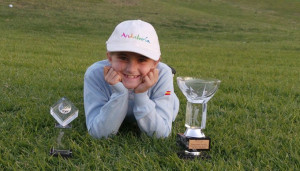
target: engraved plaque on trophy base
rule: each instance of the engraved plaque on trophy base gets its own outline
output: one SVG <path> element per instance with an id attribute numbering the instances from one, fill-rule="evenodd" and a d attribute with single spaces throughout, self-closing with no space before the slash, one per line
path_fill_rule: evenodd
<path id="1" fill-rule="evenodd" d="M 178 133 L 177 136 L 177 140 L 178 144 L 182 145 L 185 148 L 189 150 L 193 150 L 208 151 L 210 150 L 210 140 L 212 140 L 208 137 L 200 138 L 191 137 L 187 137 L 183 134 Z"/>

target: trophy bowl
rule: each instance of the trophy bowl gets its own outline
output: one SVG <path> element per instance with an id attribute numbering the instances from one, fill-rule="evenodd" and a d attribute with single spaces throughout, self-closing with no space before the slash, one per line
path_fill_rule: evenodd
<path id="1" fill-rule="evenodd" d="M 50 108 L 50 113 L 61 126 L 64 127 L 66 126 L 76 118 L 78 117 L 78 110 L 71 101 L 70 101 L 65 97 L 63 97 Z"/>
<path id="2" fill-rule="evenodd" d="M 189 102 L 194 103 L 207 103 L 213 96 L 216 92 L 221 82 L 220 80 L 210 78 L 208 79 L 203 79 L 191 77 L 177 77 L 177 83 L 180 89 L 185 96 Z"/>

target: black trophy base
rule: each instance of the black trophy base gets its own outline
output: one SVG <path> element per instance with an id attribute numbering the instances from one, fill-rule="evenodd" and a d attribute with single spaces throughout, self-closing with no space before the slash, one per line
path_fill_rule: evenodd
<path id="1" fill-rule="evenodd" d="M 211 141 L 209 137 L 199 138 L 191 137 L 187 137 L 183 134 L 179 134 L 181 133 L 177 134 L 177 144 L 184 148 L 185 150 L 177 153 L 179 158 L 188 159 L 200 158 L 203 159 L 209 159 L 211 158 L 207 152 L 208 151 L 210 150 L 210 144 Z"/>
<path id="2" fill-rule="evenodd" d="M 60 156 L 64 158 L 68 158 L 72 157 L 72 150 L 62 150 L 54 149 L 54 148 L 53 146 L 50 150 L 50 155 L 56 157 Z"/>

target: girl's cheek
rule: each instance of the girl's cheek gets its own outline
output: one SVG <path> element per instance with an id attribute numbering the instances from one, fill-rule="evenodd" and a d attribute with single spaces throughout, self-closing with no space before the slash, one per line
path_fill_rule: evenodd
<path id="1" fill-rule="evenodd" d="M 117 64 L 112 64 L 112 68 L 116 71 L 119 71 L 120 70 L 120 66 Z"/>
<path id="2" fill-rule="evenodd" d="M 148 73 L 149 74 L 150 71 L 151 73 L 151 68 L 146 68 L 148 69 L 144 69 L 142 72 L 145 77 Z"/>

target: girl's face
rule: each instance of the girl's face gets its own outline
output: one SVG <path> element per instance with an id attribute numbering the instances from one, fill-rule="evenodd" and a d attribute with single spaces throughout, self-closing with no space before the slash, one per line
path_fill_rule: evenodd
<path id="1" fill-rule="evenodd" d="M 113 69 L 117 72 L 118 72 L 121 77 L 123 85 L 128 89 L 133 89 L 137 87 L 142 81 L 144 76 L 148 74 L 150 70 L 156 68 L 156 67 L 159 62 L 160 61 L 155 61 L 142 55 L 132 52 L 108 52 L 107 54 L 108 60 L 109 60 L 111 64 Z"/>

